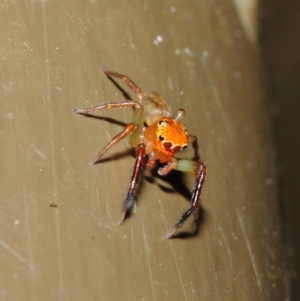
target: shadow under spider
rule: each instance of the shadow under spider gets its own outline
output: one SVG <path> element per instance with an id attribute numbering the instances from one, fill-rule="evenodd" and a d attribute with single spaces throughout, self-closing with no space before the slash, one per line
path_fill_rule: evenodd
<path id="1" fill-rule="evenodd" d="M 126 123 L 115 119 L 114 118 L 106 117 L 92 114 L 88 113 L 90 114 L 82 114 L 84 117 L 98 119 L 98 120 L 102 120 L 108 122 L 112 124 L 118 125 L 124 127 L 126 126 Z"/>
<path id="2" fill-rule="evenodd" d="M 108 78 L 116 87 L 122 94 L 125 99 L 128 100 L 132 100 L 132 98 L 130 96 L 124 89 L 116 80 L 109 76 L 107 76 Z"/>
<path id="3" fill-rule="evenodd" d="M 121 152 L 116 153 L 109 156 L 104 157 L 106 158 L 101 159 L 93 164 L 94 165 L 101 164 L 99 163 L 104 163 L 121 159 L 127 157 L 129 154 L 131 157 L 132 153 L 132 149 L 131 148 L 127 148 L 127 149 Z"/>
<path id="4" fill-rule="evenodd" d="M 186 201 L 190 202 L 192 195 L 192 193 L 185 183 L 185 176 L 189 176 L 180 171 L 173 170 L 168 174 L 164 176 L 160 176 L 157 171 L 160 166 L 158 163 L 158 166 L 151 170 L 150 169 L 151 176 L 144 176 L 145 180 L 151 183 L 155 183 L 155 177 L 167 183 L 171 186 L 170 188 L 165 186 L 161 184 L 157 184 L 161 190 L 167 193 L 173 194 L 177 193 L 184 197 Z M 189 239 L 195 237 L 199 232 L 206 219 L 206 212 L 200 201 L 200 215 L 196 231 L 194 233 L 187 231 L 180 231 L 180 228 L 172 237 L 172 239 Z"/>

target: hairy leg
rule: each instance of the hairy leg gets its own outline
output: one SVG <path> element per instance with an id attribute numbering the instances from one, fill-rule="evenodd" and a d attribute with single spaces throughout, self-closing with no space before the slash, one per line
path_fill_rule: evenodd
<path id="1" fill-rule="evenodd" d="M 130 187 L 129 188 L 128 193 L 124 202 L 123 207 L 120 218 L 119 224 L 122 225 L 127 216 L 132 208 L 133 204 L 134 204 L 137 191 L 140 179 L 144 164 L 145 158 L 145 145 L 141 142 L 137 147 L 136 156 L 136 160 L 133 172 L 130 183 Z"/>
<path id="2" fill-rule="evenodd" d="M 130 87 L 138 96 L 141 99 L 144 94 L 143 93 L 140 87 L 139 87 L 126 75 L 120 74 L 116 72 L 110 71 L 105 69 L 105 67 L 102 67 L 102 69 L 105 73 L 107 75 L 110 77 L 115 77 L 120 79 Z"/>
<path id="3" fill-rule="evenodd" d="M 194 214 L 192 234 L 195 235 L 198 229 L 199 224 L 200 212 L 200 197 L 203 186 L 206 176 L 206 166 L 201 162 L 185 160 L 178 160 L 178 163 L 175 169 L 183 171 L 192 173 L 196 173 L 196 177 L 192 191 L 191 204 L 190 208 L 184 212 L 177 222 L 167 235 L 167 238 L 171 238 L 174 234 L 185 222 L 192 214 Z M 197 171 L 194 170 L 197 165 Z"/>
<path id="4" fill-rule="evenodd" d="M 131 107 L 135 109 L 140 108 L 141 106 L 138 102 L 130 100 L 125 100 L 127 101 L 116 102 L 106 103 L 102 104 L 92 107 L 81 109 L 77 108 L 73 109 L 73 112 L 79 114 L 87 114 L 93 111 L 96 111 L 104 109 L 113 109 L 118 108 Z"/>
<path id="5" fill-rule="evenodd" d="M 91 166 L 92 165 L 99 161 L 102 156 L 103 155 L 113 146 L 115 145 L 121 140 L 129 135 L 137 126 L 135 123 L 130 123 L 126 125 L 123 131 L 118 134 L 114 137 L 112 139 L 96 156 L 95 158 L 90 161 Z"/>

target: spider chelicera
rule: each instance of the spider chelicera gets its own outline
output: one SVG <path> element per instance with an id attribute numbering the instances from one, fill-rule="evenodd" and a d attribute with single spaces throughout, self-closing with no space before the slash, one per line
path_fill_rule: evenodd
<path id="1" fill-rule="evenodd" d="M 134 109 L 134 113 L 132 121 L 104 147 L 90 163 L 95 165 L 108 150 L 122 139 L 129 136 L 130 143 L 136 150 L 136 159 L 129 190 L 123 205 L 120 220 L 120 226 L 129 215 L 134 204 L 140 177 L 145 164 L 147 169 L 152 169 L 157 161 L 163 166 L 158 169 L 158 174 L 162 176 L 166 175 L 173 170 L 177 170 L 191 174 L 196 178 L 194 184 L 191 194 L 190 206 L 182 215 L 177 222 L 167 234 L 167 238 L 171 238 L 174 234 L 193 213 L 193 223 L 192 234 L 195 235 L 198 229 L 200 214 L 200 196 L 206 175 L 206 166 L 200 161 L 185 159 L 177 159 L 173 156 L 178 152 L 187 147 L 187 143 L 192 143 L 196 141 L 196 137 L 187 133 L 185 127 L 177 121 L 184 117 L 185 111 L 179 108 L 174 117 L 170 108 L 159 94 L 155 92 L 144 93 L 128 76 L 111 71 L 102 68 L 107 76 L 117 78 L 121 80 L 131 88 L 137 94 L 137 100 L 128 100 L 117 102 L 111 102 L 88 108 L 82 109 L 77 108 L 73 110 L 75 113 L 87 115 L 91 112 L 104 109 L 110 109 L 130 107 Z"/>

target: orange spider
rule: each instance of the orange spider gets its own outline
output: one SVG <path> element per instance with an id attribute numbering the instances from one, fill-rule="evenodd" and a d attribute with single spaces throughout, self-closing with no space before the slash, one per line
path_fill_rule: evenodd
<path id="1" fill-rule="evenodd" d="M 157 170 L 159 175 L 164 176 L 174 169 L 194 175 L 195 179 L 194 186 L 192 190 L 191 203 L 189 209 L 185 211 L 173 228 L 167 233 L 167 238 L 171 238 L 174 234 L 184 223 L 193 212 L 194 216 L 192 234 L 195 235 L 198 229 L 200 213 L 200 196 L 206 175 L 206 167 L 202 162 L 185 159 L 177 159 L 173 156 L 178 152 L 187 147 L 187 144 L 195 141 L 196 137 L 192 135 L 188 135 L 184 126 L 177 121 L 184 116 L 185 111 L 180 108 L 173 117 L 171 109 L 166 103 L 160 95 L 155 92 L 144 93 L 128 76 L 103 69 L 107 76 L 119 78 L 131 88 L 137 95 L 137 101 L 129 100 L 107 103 L 92 107 L 83 109 L 74 109 L 74 113 L 84 114 L 88 115 L 92 111 L 107 109 L 130 107 L 134 109 L 133 121 L 125 126 L 124 130 L 115 136 L 97 155 L 90 163 L 95 164 L 108 150 L 122 139 L 129 136 L 130 143 L 136 150 L 136 159 L 128 193 L 124 202 L 120 220 L 120 226 L 130 213 L 134 203 L 140 177 L 144 164 L 148 169 L 152 169 L 157 161 L 164 165 Z"/>

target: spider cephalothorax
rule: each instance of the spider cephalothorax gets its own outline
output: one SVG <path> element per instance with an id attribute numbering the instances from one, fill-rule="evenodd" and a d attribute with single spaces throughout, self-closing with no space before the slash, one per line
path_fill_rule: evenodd
<path id="1" fill-rule="evenodd" d="M 163 163 L 167 163 L 171 160 L 175 153 L 181 150 L 187 146 L 187 133 L 184 127 L 178 122 L 173 119 L 168 117 L 164 117 L 155 122 L 146 128 L 144 132 L 144 139 L 146 143 L 146 153 L 150 153 L 153 150 L 156 154 L 156 159 Z"/>
<path id="2" fill-rule="evenodd" d="M 157 161 L 164 165 L 157 170 L 160 175 L 165 175 L 174 169 L 192 174 L 195 178 L 194 186 L 192 190 L 191 203 L 190 207 L 180 218 L 173 228 L 167 233 L 167 238 L 171 238 L 174 234 L 183 224 L 191 214 L 194 214 L 194 220 L 192 233 L 195 234 L 198 230 L 200 206 L 200 196 L 206 175 L 206 167 L 202 162 L 185 159 L 181 159 L 177 160 L 174 156 L 176 153 L 187 147 L 188 143 L 195 141 L 196 137 L 188 134 L 184 126 L 178 120 L 182 118 L 185 112 L 180 108 L 173 117 L 171 109 L 166 103 L 160 95 L 155 92 L 145 93 L 127 76 L 114 72 L 103 69 L 107 76 L 119 78 L 129 86 L 137 95 L 137 101 L 127 100 L 120 102 L 105 103 L 94 107 L 83 109 L 74 109 L 74 112 L 81 114 L 87 114 L 92 111 L 117 108 L 130 107 L 135 110 L 132 121 L 126 125 L 124 130 L 113 138 L 97 155 L 90 163 L 93 164 L 100 160 L 103 154 L 122 139 L 128 136 L 132 146 L 136 148 L 136 160 L 129 190 L 123 206 L 120 222 L 121 225 L 130 212 L 134 203 L 137 189 L 142 168 L 145 163 L 147 168 L 152 169 Z"/>

